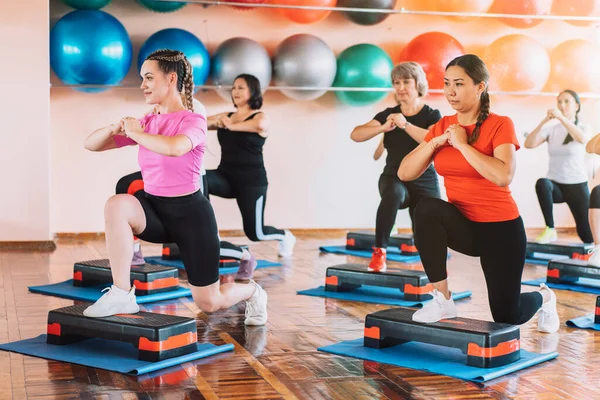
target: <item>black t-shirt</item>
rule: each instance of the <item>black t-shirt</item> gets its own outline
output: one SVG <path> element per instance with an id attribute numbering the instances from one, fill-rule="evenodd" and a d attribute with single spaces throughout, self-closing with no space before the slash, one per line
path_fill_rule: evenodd
<path id="1" fill-rule="evenodd" d="M 396 128 L 384 134 L 384 147 L 387 151 L 386 164 L 384 168 L 383 174 L 397 176 L 398 169 L 404 157 L 417 147 L 419 143 L 415 141 L 404 129 Z M 418 113 L 412 116 L 405 116 L 406 120 L 410 123 L 420 128 L 427 129 L 441 119 L 441 114 L 439 110 L 430 108 L 428 105 L 424 105 Z M 390 114 L 399 113 L 401 112 L 400 104 L 394 107 L 388 108 L 376 115 L 373 119 L 379 122 L 383 125 Z M 433 173 L 433 166 L 430 167 Z"/>
<path id="2" fill-rule="evenodd" d="M 225 128 L 219 128 L 217 131 L 218 140 L 221 147 L 221 160 L 218 169 L 228 172 L 238 183 L 248 185 L 267 185 L 268 183 L 266 171 L 264 166 L 263 149 L 266 139 L 255 132 L 237 131 L 231 131 Z M 259 112 L 248 116 L 244 121 L 247 121 L 254 118 Z M 228 114 L 230 117 L 233 113 Z"/>

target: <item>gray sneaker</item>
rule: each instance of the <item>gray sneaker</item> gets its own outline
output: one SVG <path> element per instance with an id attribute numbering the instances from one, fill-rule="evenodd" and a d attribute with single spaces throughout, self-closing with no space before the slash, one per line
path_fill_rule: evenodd
<path id="1" fill-rule="evenodd" d="M 250 283 L 256 286 L 256 290 L 250 299 L 246 301 L 245 321 L 245 325 L 265 325 L 267 321 L 267 304 L 268 298 L 267 294 L 255 281 L 251 280 Z"/>

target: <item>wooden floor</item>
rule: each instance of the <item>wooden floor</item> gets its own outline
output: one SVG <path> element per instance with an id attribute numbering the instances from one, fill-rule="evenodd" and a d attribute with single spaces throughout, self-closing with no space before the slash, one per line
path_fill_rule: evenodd
<path id="1" fill-rule="evenodd" d="M 199 342 L 235 344 L 235 351 L 185 365 L 168 373 L 134 377 L 91 368 L 0 351 L 0 398 L 5 399 L 347 399 L 600 399 L 600 332 L 566 328 L 566 319 L 592 313 L 596 295 L 557 290 L 561 328 L 557 334 L 541 334 L 536 331 L 537 317 L 521 327 L 522 349 L 539 352 L 559 351 L 557 359 L 481 385 L 433 374 L 318 352 L 316 347 L 362 336 L 365 314 L 390 307 L 297 295 L 295 291 L 323 285 L 326 267 L 346 261 L 346 257 L 318 252 L 319 245 L 344 244 L 344 236 L 336 238 L 299 238 L 294 257 L 281 268 L 257 270 L 256 278 L 269 294 L 269 322 L 265 327 L 244 327 L 244 305 L 210 315 L 202 314 L 188 298 L 146 306 L 144 310 L 194 317 L 198 320 Z M 0 343 L 33 337 L 45 332 L 47 313 L 52 309 L 73 304 L 68 300 L 29 293 L 26 286 L 63 281 L 72 278 L 73 262 L 106 257 L 104 241 L 59 240 L 54 253 L 0 252 Z M 477 259 L 455 254 L 449 261 L 452 290 L 472 290 L 472 298 L 456 302 L 461 316 L 491 320 L 483 277 Z M 251 243 L 251 250 L 261 259 L 277 260 L 277 243 Z M 546 267 L 526 265 L 524 278 L 537 278 L 545 275 Z M 145 255 L 160 255 L 160 245 L 143 244 Z M 348 261 L 363 262 L 367 260 L 348 257 Z M 234 243 L 247 243 L 241 238 L 233 238 Z M 523 291 L 533 291 L 533 287 L 523 285 Z"/>

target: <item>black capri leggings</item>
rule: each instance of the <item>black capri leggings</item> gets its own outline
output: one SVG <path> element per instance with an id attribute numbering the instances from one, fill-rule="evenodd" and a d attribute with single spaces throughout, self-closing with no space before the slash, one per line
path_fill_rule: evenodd
<path id="1" fill-rule="evenodd" d="M 117 183 L 116 188 L 116 194 L 128 194 L 135 195 L 136 192 L 144 188 L 142 173 L 139 171 L 122 177 Z M 220 241 L 220 257 L 241 260 L 243 253 L 243 249 L 240 247 L 226 241 Z M 208 196 L 206 192 L 206 175 L 203 175 L 201 182 L 201 191 L 208 200 Z"/>
<path id="2" fill-rule="evenodd" d="M 577 234 L 584 243 L 593 243 L 593 238 L 588 217 L 588 211 L 590 207 L 590 194 L 587 182 L 576 184 L 561 184 L 546 178 L 541 178 L 536 183 L 536 192 L 546 225 L 551 228 L 554 228 L 553 210 L 553 204 L 563 203 L 566 202 L 570 209 L 575 221 Z"/>
<path id="3" fill-rule="evenodd" d="M 246 235 L 251 241 L 263 241 L 276 240 L 280 241 L 284 240 L 285 235 L 284 231 L 271 226 L 264 226 L 264 212 L 266 203 L 267 191 L 268 186 L 252 186 L 239 184 L 233 175 L 218 169 L 216 170 L 207 170 L 206 176 L 209 195 L 214 195 L 223 198 L 231 199 L 235 198 L 237 202 L 243 221 L 243 228 Z"/>
<path id="4" fill-rule="evenodd" d="M 415 209 L 416 226 L 415 241 L 426 273 L 430 281 L 434 283 L 445 280 L 447 276 L 446 265 L 448 247 L 461 253 L 475 257 L 479 257 L 487 285 L 489 302 L 494 321 L 504 323 L 519 325 L 531 319 L 541 307 L 543 302 L 543 296 L 536 292 L 521 294 L 521 281 L 526 252 L 526 234 L 521 216 L 511 221 L 482 223 L 469 220 L 452 204 L 441 199 L 423 198 Z"/>
<path id="5" fill-rule="evenodd" d="M 435 172 L 427 170 L 418 180 L 406 182 L 400 180 L 397 176 L 391 175 L 381 175 L 379 181 L 379 189 L 381 200 L 377 211 L 375 247 L 387 248 L 391 231 L 395 222 L 398 210 L 408 208 L 409 214 L 411 220 L 413 233 L 415 229 L 414 222 L 414 210 L 419 201 L 424 197 L 431 197 L 440 198 L 440 191 L 437 176 Z"/>
<path id="6" fill-rule="evenodd" d="M 600 185 L 594 187 L 591 193 L 590 198 L 590 209 L 600 209 Z"/>
<path id="7" fill-rule="evenodd" d="M 189 195 L 178 197 L 161 197 L 148 194 L 141 189 L 133 195 L 140 201 L 146 217 L 146 227 L 143 232 L 137 235 L 140 239 L 154 243 L 174 243 L 179 247 L 180 255 L 187 273 L 189 283 L 194 286 L 206 286 L 219 281 L 219 242 L 217 225 L 214 213 L 211 205 L 207 198 L 199 191 Z"/>

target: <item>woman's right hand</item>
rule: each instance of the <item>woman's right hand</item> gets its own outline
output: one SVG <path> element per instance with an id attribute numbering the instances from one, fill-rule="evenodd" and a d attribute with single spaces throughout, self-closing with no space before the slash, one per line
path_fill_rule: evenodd
<path id="1" fill-rule="evenodd" d="M 450 137 L 450 135 L 447 131 L 446 133 L 434 138 L 429 142 L 431 147 L 434 151 L 441 147 L 446 146 L 444 145 L 449 145 L 448 141 Z"/>
<path id="2" fill-rule="evenodd" d="M 396 128 L 393 117 L 386 120 L 386 121 L 382 126 L 382 132 L 388 132 Z"/>

